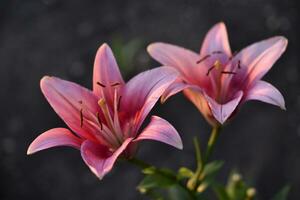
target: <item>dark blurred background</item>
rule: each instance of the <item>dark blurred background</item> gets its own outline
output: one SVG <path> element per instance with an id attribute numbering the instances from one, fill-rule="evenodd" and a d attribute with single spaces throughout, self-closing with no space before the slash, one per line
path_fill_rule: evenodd
<path id="1" fill-rule="evenodd" d="M 276 35 L 285 35 L 289 40 L 288 50 L 276 64 L 264 79 L 275 85 L 285 96 L 287 111 L 283 111 L 276 107 L 258 102 L 250 102 L 245 105 L 235 119 L 222 132 L 213 158 L 225 160 L 225 164 L 218 179 L 225 181 L 231 168 L 238 169 L 246 180 L 258 189 L 259 199 L 270 199 L 274 193 L 288 183 L 292 185 L 290 199 L 295 200 L 300 199 L 300 110 L 299 29 L 299 6 L 296 0 L 238 0 L 193 0 L 152 1 L 132 0 L 127 1 L 99 0 L 82 1 L 76 0 L 0 0 L 0 112 L 1 125 L 0 150 L 0 200 L 38 199 L 51 200 L 56 199 L 77 200 L 86 199 L 90 200 L 109 199 L 146 199 L 136 191 L 135 187 L 141 178 L 138 169 L 126 163 L 118 163 L 112 172 L 100 181 L 91 173 L 83 162 L 78 151 L 70 148 L 58 148 L 49 150 L 30 156 L 26 156 L 27 147 L 34 138 L 44 131 L 53 127 L 65 126 L 47 103 L 39 89 L 39 81 L 43 75 L 53 75 L 79 83 L 90 88 L 94 57 L 97 49 L 104 41 L 113 47 L 123 74 L 128 81 L 134 74 L 159 65 L 151 59 L 144 49 L 148 44 L 155 41 L 166 41 L 198 51 L 203 38 L 208 29 L 219 21 L 224 21 L 228 28 L 232 49 L 237 50 L 256 41 Z M 157 106 L 153 113 L 165 118 L 175 126 L 183 138 L 185 148 L 182 152 L 157 142 L 143 142 L 138 157 L 159 166 L 168 166 L 176 169 L 183 164 L 194 168 L 192 140 L 192 136 L 198 135 L 204 143 L 208 137 L 209 127 L 195 107 L 180 94 L 169 100 L 167 104 Z"/>

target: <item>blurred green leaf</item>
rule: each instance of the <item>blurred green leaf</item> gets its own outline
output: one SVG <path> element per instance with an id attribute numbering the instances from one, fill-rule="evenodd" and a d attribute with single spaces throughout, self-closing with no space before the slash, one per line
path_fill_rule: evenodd
<path id="1" fill-rule="evenodd" d="M 215 176 L 218 171 L 220 170 L 223 165 L 224 162 L 222 161 L 215 161 L 211 162 L 205 165 L 203 172 L 201 173 L 200 180 L 202 180 L 206 178 L 207 177 L 211 176 Z"/>
<path id="2" fill-rule="evenodd" d="M 275 196 L 272 200 L 287 200 L 290 189 L 290 186 L 286 185 L 288 186 L 283 187 Z"/>
<path id="3" fill-rule="evenodd" d="M 150 190 L 160 188 L 166 188 L 171 186 L 175 184 L 176 184 L 176 180 L 173 180 L 162 175 L 158 174 L 152 174 L 145 176 L 145 177 L 140 183 L 137 188 L 141 193 L 145 193 L 149 191 Z"/>
<path id="4" fill-rule="evenodd" d="M 174 200 L 192 200 L 192 199 L 187 191 L 177 185 L 175 185 L 173 186 L 168 189 L 169 199 Z"/>
<path id="5" fill-rule="evenodd" d="M 194 174 L 195 173 L 191 170 L 185 167 L 182 167 L 178 170 L 177 177 L 179 180 L 186 178 L 191 178 Z"/>
<path id="6" fill-rule="evenodd" d="M 230 199 L 224 186 L 220 185 L 215 185 L 213 188 L 214 191 L 218 199 L 219 200 L 230 200 Z"/>
<path id="7" fill-rule="evenodd" d="M 124 42 L 122 38 L 119 36 L 117 36 L 113 38 L 112 43 L 112 48 L 117 61 L 119 66 L 124 74 L 125 75 L 129 73 L 133 68 L 134 66 L 135 58 L 138 54 L 138 52 L 142 49 L 143 45 L 143 41 L 140 39 L 134 39 L 127 41 L 129 42 Z"/>
<path id="8" fill-rule="evenodd" d="M 230 199 L 237 200 L 243 200 L 246 198 L 246 194 L 247 188 L 246 184 L 244 183 L 240 174 L 236 172 L 232 172 L 229 178 L 226 188 L 227 193 L 230 198 Z"/>

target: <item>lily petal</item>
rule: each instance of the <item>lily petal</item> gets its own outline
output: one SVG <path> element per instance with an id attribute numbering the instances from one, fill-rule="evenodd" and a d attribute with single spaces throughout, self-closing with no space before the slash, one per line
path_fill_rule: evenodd
<path id="1" fill-rule="evenodd" d="M 76 137 L 72 132 L 67 129 L 63 128 L 53 128 L 43 133 L 36 138 L 30 145 L 27 151 L 27 155 L 29 155 L 45 149 L 46 149 L 59 146 L 70 146 L 77 149 L 80 149 L 81 142 L 82 142 L 80 138 Z"/>
<path id="2" fill-rule="evenodd" d="M 285 110 L 285 102 L 283 97 L 281 93 L 272 85 L 264 81 L 259 81 L 255 83 L 255 84 L 248 92 L 246 98 L 246 100 L 258 100 L 267 103 L 275 105 Z"/>
<path id="3" fill-rule="evenodd" d="M 245 82 L 247 84 L 244 86 L 249 86 L 257 80 L 261 79 L 270 69 L 272 66 L 283 53 L 285 51 L 288 42 L 286 38 L 280 36 L 276 36 L 253 44 L 249 46 L 244 49 L 234 57 L 233 63 L 240 61 L 240 65 L 241 65 L 240 69 L 236 75 L 233 79 L 233 84 L 237 81 Z"/>
<path id="4" fill-rule="evenodd" d="M 93 91 L 99 98 L 103 97 L 105 98 L 107 102 L 112 103 L 114 95 L 114 88 L 117 87 L 124 85 L 124 81 L 119 70 L 119 68 L 116 61 L 112 51 L 110 47 L 106 44 L 103 44 L 98 50 L 96 56 L 94 64 L 93 81 Z M 117 86 L 115 86 L 117 84 L 121 84 Z"/>
<path id="5" fill-rule="evenodd" d="M 165 43 L 157 42 L 159 43 L 154 43 L 150 44 L 147 48 L 148 53 L 156 60 L 160 63 L 166 66 L 170 66 L 175 68 L 181 73 L 184 78 L 190 82 L 196 83 L 200 82 L 202 82 L 198 84 L 201 84 L 208 81 L 205 70 L 199 70 L 199 65 L 198 67 L 197 61 L 199 61 L 200 57 L 198 54 L 194 52 L 184 48 L 178 46 Z"/>
<path id="6" fill-rule="evenodd" d="M 97 113 L 98 109 L 97 101 L 97 97 L 93 93 L 87 89 L 77 84 L 54 77 L 45 76 L 40 83 L 41 89 L 44 95 L 52 107 L 55 111 L 74 132 L 83 138 L 88 138 L 94 141 L 94 137 L 88 130 L 81 127 L 81 122 L 80 111 L 83 104 L 87 110 L 92 113 Z"/>
<path id="7" fill-rule="evenodd" d="M 178 75 L 177 71 L 170 67 L 161 67 L 143 72 L 131 79 L 126 85 L 122 93 L 123 94 L 121 102 L 120 111 L 127 115 L 127 119 L 134 118 L 135 122 L 135 130 L 134 132 L 138 130 L 145 118 L 158 100 L 165 91 L 176 79 Z"/>
<path id="8" fill-rule="evenodd" d="M 231 56 L 231 51 L 229 43 L 228 36 L 225 24 L 222 22 L 220 22 L 212 27 L 206 35 L 201 48 L 200 55 L 205 56 L 205 55 L 209 55 L 213 52 L 216 51 L 220 51 L 224 53 L 229 57 Z"/>
<path id="9" fill-rule="evenodd" d="M 112 152 L 105 146 L 102 145 L 98 143 L 94 143 L 91 141 L 87 140 L 82 143 L 81 148 L 81 155 L 83 159 L 93 173 L 100 179 L 101 179 L 109 172 L 110 172 L 113 166 L 117 159 L 120 155 L 125 150 L 128 145 L 132 140 L 132 138 L 127 138 L 123 143 L 116 151 Z"/>
<path id="10" fill-rule="evenodd" d="M 213 99 L 207 95 L 204 94 L 206 99 L 207 99 L 209 107 L 211 108 L 212 113 L 215 118 L 219 123 L 224 124 L 227 119 L 229 118 L 240 102 L 243 96 L 243 92 L 241 91 L 239 91 L 234 98 L 230 101 L 224 104 L 220 104 L 218 103 Z"/>
<path id="11" fill-rule="evenodd" d="M 217 125 L 217 122 L 212 114 L 211 110 L 208 104 L 207 100 L 203 94 L 205 92 L 200 89 L 201 88 L 194 86 L 196 87 L 190 87 L 183 90 L 184 95 L 193 103 L 202 114 L 209 123 L 213 126 Z"/>
<path id="12" fill-rule="evenodd" d="M 161 98 L 161 102 L 163 103 L 170 97 L 176 94 L 189 87 L 191 86 L 187 84 L 182 81 L 182 80 L 179 79 L 177 80 L 166 89 Z"/>
<path id="13" fill-rule="evenodd" d="M 183 149 L 183 146 L 182 141 L 177 131 L 176 130 L 170 123 L 163 119 L 157 116 L 152 116 L 151 122 L 148 125 L 142 132 L 134 141 L 138 141 L 147 139 L 159 141 L 170 145 L 175 147 L 179 149 Z"/>

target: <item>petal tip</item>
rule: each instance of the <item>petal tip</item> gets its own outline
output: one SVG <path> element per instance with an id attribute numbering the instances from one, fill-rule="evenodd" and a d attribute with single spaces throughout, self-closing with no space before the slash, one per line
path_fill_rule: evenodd
<path id="1" fill-rule="evenodd" d="M 32 155 L 34 152 L 31 147 L 31 144 L 27 150 L 26 155 Z"/>
<path id="2" fill-rule="evenodd" d="M 147 46 L 147 51 L 151 56 L 151 54 L 154 50 L 154 48 L 155 48 L 159 45 L 163 43 L 160 42 L 154 42 L 156 43 L 152 43 Z"/>

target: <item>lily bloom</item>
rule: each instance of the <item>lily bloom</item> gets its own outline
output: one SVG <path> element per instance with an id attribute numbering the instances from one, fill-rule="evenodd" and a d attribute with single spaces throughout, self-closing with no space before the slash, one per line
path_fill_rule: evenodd
<path id="1" fill-rule="evenodd" d="M 245 48 L 238 53 L 232 53 L 230 48 L 225 24 L 221 22 L 212 27 L 205 37 L 199 54 L 194 52 L 174 45 L 163 43 L 154 43 L 149 45 L 147 49 L 150 55 L 156 60 L 164 65 L 172 66 L 179 71 L 181 75 L 179 79 L 170 86 L 162 97 L 163 102 L 169 97 L 183 90 L 184 95 L 196 106 L 206 119 L 212 126 L 218 126 L 225 123 L 242 104 L 249 100 L 257 100 L 278 106 L 285 110 L 285 104 L 283 96 L 275 87 L 261 79 L 268 71 L 285 50 L 287 46 L 287 39 L 281 36 L 273 37 L 253 44 Z"/>
<path id="2" fill-rule="evenodd" d="M 121 75 L 117 64 L 109 45 L 103 44 L 99 49 L 95 59 L 93 77 L 93 92 L 77 84 L 54 77 L 45 76 L 40 83 L 42 92 L 52 107 L 67 125 L 70 129 L 62 128 L 54 128 L 43 133 L 32 142 L 28 149 L 27 154 L 32 154 L 38 151 L 58 146 L 69 146 L 80 150 L 82 158 L 94 174 L 101 179 L 111 170 L 118 157 L 131 158 L 134 154 L 139 141 L 147 139 L 160 141 L 182 150 L 182 142 L 180 137 L 174 127 L 165 120 L 157 116 L 153 116 L 149 124 L 141 131 L 140 130 L 142 124 L 148 114 L 165 90 L 176 80 L 178 73 L 172 67 L 161 67 L 141 73 L 133 78 L 126 85 Z"/>

